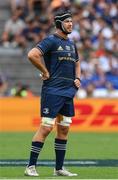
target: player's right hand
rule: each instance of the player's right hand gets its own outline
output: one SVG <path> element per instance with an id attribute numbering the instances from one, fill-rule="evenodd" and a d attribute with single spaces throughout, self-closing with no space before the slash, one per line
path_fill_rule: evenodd
<path id="1" fill-rule="evenodd" d="M 46 80 L 50 78 L 49 72 L 47 72 L 40 74 L 40 75 L 42 79 L 42 80 Z"/>

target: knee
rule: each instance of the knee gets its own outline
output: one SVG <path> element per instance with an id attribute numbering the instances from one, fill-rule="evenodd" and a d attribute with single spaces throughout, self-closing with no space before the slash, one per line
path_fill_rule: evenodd
<path id="1" fill-rule="evenodd" d="M 41 125 L 42 127 L 42 133 L 45 138 L 51 131 L 52 131 L 54 123 L 55 123 L 53 118 L 44 117 L 43 116 Z"/>
<path id="2" fill-rule="evenodd" d="M 71 118 L 71 117 L 62 116 L 64 117 L 58 121 L 57 122 L 57 138 L 64 139 L 66 139 L 68 134 L 70 125 L 72 121 Z"/>
<path id="3" fill-rule="evenodd" d="M 50 132 L 51 132 L 53 127 L 50 127 L 42 126 L 41 130 L 42 128 L 42 135 L 45 139 L 47 137 Z"/>
<path id="4" fill-rule="evenodd" d="M 32 140 L 35 141 L 37 141 L 44 142 L 46 138 L 51 131 L 53 127 L 49 127 L 40 125 L 39 129 L 37 131 Z"/>
<path id="5" fill-rule="evenodd" d="M 58 125 L 57 130 L 57 138 L 62 139 L 67 139 L 67 136 L 69 131 L 69 127 L 66 127 Z"/>
<path id="6" fill-rule="evenodd" d="M 65 137 L 66 136 L 67 136 L 69 129 L 69 127 L 67 127 L 61 126 L 60 129 L 60 134 Z"/>

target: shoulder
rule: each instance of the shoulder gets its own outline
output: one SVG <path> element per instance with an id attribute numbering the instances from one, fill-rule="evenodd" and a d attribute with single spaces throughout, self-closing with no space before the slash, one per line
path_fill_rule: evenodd
<path id="1" fill-rule="evenodd" d="M 77 49 L 76 42 L 75 44 L 74 40 L 68 38 L 68 41 L 70 45 L 71 45 L 76 49 Z"/>
<path id="2" fill-rule="evenodd" d="M 68 38 L 68 42 L 72 44 L 73 45 L 75 45 L 75 43 L 72 39 Z"/>
<path id="3" fill-rule="evenodd" d="M 54 42 L 52 41 L 55 41 L 55 37 L 52 33 L 52 35 L 50 35 L 45 38 L 43 39 L 49 41 L 50 41 Z"/>
<path id="4" fill-rule="evenodd" d="M 55 39 L 53 35 L 50 35 L 46 37 L 40 42 L 38 43 L 40 44 L 48 44 L 52 45 L 55 44 Z"/>
<path id="5" fill-rule="evenodd" d="M 55 42 L 54 35 L 50 35 L 48 36 L 42 40 L 42 41 L 38 43 L 36 47 L 40 49 L 41 49 L 41 50 L 43 53 L 44 54 L 48 52 L 53 50 L 55 46 Z"/>

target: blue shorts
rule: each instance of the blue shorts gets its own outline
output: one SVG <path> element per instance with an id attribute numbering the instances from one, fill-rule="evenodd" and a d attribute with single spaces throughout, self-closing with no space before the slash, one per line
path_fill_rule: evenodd
<path id="1" fill-rule="evenodd" d="M 41 117 L 45 117 L 56 118 L 57 115 L 60 114 L 65 116 L 70 117 L 74 116 L 74 111 L 73 98 L 67 97 L 56 95 L 44 93 L 42 93 L 41 98 Z"/>

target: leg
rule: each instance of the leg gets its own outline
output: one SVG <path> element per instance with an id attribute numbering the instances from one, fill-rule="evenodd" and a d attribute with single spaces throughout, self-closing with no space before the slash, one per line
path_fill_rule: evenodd
<path id="1" fill-rule="evenodd" d="M 49 118 L 47 118 L 45 119 L 50 119 L 49 123 L 50 123 L 50 125 L 48 124 L 47 126 L 46 122 L 44 125 L 44 120 L 45 118 L 42 118 L 43 124 L 41 124 L 39 128 L 33 138 L 32 143 L 30 158 L 28 167 L 29 166 L 36 165 L 37 160 L 39 155 L 39 153 L 41 150 L 44 144 L 44 142 L 49 133 L 51 132 L 53 128 L 52 124 L 51 124 L 53 119 Z"/>
<path id="2" fill-rule="evenodd" d="M 35 168 L 39 154 L 44 144 L 44 142 L 46 138 L 53 128 L 54 121 L 53 118 L 51 118 L 43 117 L 42 119 L 42 123 L 34 136 L 32 142 L 30 157 L 29 163 L 28 166 L 25 171 L 25 175 L 32 176 L 38 176 L 38 173 L 37 173 Z"/>
<path id="3" fill-rule="evenodd" d="M 32 141 L 32 145 L 31 149 L 30 158 L 29 162 L 28 167 L 35 166 L 36 166 L 37 160 L 40 152 L 44 144 L 44 142 L 46 138 L 51 131 L 53 127 L 54 123 L 54 119 L 56 117 L 56 113 L 58 113 L 54 111 L 55 109 L 56 98 L 52 96 L 52 98 L 50 94 L 42 93 L 41 98 L 41 112 L 42 122 L 39 128 L 34 136 Z M 26 173 L 24 174 L 28 174 L 30 173 Z M 54 118 L 52 118 L 53 116 Z M 58 109 L 57 110 L 58 112 Z M 47 116 L 49 117 L 46 117 Z"/>
<path id="4" fill-rule="evenodd" d="M 40 142 L 44 142 L 49 133 L 52 131 L 53 127 L 51 125 L 51 127 L 40 125 L 39 129 L 37 131 L 34 136 L 32 140 L 33 142 L 37 141 Z"/>
<path id="5" fill-rule="evenodd" d="M 69 131 L 69 126 L 70 124 L 68 124 L 65 126 L 60 123 L 63 121 L 63 116 L 62 115 L 58 115 L 56 121 L 57 119 L 57 133 L 56 138 L 59 139 L 67 140 L 67 136 Z M 69 117 L 70 123 L 72 122 L 71 121 Z"/>
<path id="6" fill-rule="evenodd" d="M 65 155 L 66 151 L 67 136 L 69 131 L 69 123 L 66 123 L 66 120 L 64 123 L 64 119 L 68 119 L 68 122 L 71 122 L 71 118 L 67 117 L 64 117 L 60 115 L 57 118 L 57 133 L 55 141 L 55 145 L 56 161 L 56 170 L 58 170 L 62 169 Z"/>
<path id="7" fill-rule="evenodd" d="M 55 146 L 56 162 L 56 166 L 54 171 L 54 175 L 57 176 L 77 176 L 77 174 L 76 173 L 72 173 L 65 169 L 63 166 L 66 150 L 67 138 L 69 130 L 69 127 L 71 122 L 71 118 L 69 117 L 67 117 L 63 116 L 63 117 L 59 115 L 57 119 L 57 135 L 55 141 Z"/>
<path id="8" fill-rule="evenodd" d="M 71 118 L 74 114 L 73 99 L 69 98 L 65 98 L 64 100 L 64 104 L 60 110 L 59 114 L 57 118 L 57 135 L 55 141 L 55 145 L 56 161 L 56 170 L 62 169 L 64 161 L 66 150 L 67 138 L 69 130 L 70 125 L 72 121 Z"/>

